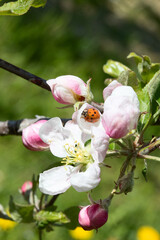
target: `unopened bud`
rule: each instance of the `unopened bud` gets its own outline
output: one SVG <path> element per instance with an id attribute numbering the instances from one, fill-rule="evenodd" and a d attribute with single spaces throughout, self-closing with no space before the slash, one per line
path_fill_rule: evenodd
<path id="1" fill-rule="evenodd" d="M 83 81 L 83 80 L 78 77 L 70 75 L 63 75 L 65 76 L 56 77 L 58 78 L 48 80 L 47 83 L 50 87 L 52 94 L 56 101 L 62 104 L 70 105 L 71 104 L 76 104 L 74 103 L 84 101 L 87 96 L 87 86 Z"/>
<path id="2" fill-rule="evenodd" d="M 128 194 L 127 193 L 132 191 L 134 184 L 134 178 L 133 180 L 134 175 L 132 171 L 130 172 L 126 175 L 125 175 L 121 178 L 119 179 L 118 183 L 120 191 L 120 193 L 123 193 L 124 191 L 124 194 Z"/>
<path id="3" fill-rule="evenodd" d="M 129 86 L 119 86 L 113 89 L 108 86 L 105 90 L 105 98 L 108 94 L 109 95 L 106 99 L 104 105 L 104 111 L 102 117 L 102 123 L 105 130 L 108 136 L 116 139 L 121 138 L 128 134 L 129 132 L 137 127 L 137 124 L 140 112 L 139 107 L 139 101 L 137 96 L 134 90 Z M 108 91 L 107 89 L 108 87 L 109 89 Z M 111 90 L 111 95 L 110 93 Z"/>
<path id="4" fill-rule="evenodd" d="M 39 121 L 34 123 L 30 125 L 24 129 L 23 128 L 22 135 L 22 141 L 25 147 L 30 150 L 33 151 L 41 151 L 47 149 L 48 149 L 48 144 L 44 143 L 40 137 L 39 135 L 39 131 L 40 127 L 48 120 L 41 120 Z"/>
<path id="5" fill-rule="evenodd" d="M 32 189 L 33 185 L 31 181 L 28 181 L 24 182 L 24 183 L 21 188 L 20 190 L 23 195 L 27 194 L 25 193 L 28 192 Z"/>
<path id="6" fill-rule="evenodd" d="M 105 209 L 99 204 L 92 204 L 94 205 L 89 205 L 85 207 L 84 207 L 80 210 L 78 219 L 80 224 L 84 230 L 88 230 L 97 229 L 104 225 L 107 221 L 108 217 L 108 211 Z"/>

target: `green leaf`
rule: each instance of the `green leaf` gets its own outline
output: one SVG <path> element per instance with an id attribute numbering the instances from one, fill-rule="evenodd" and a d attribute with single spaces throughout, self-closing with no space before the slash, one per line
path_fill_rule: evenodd
<path id="1" fill-rule="evenodd" d="M 145 86 L 144 90 L 147 91 L 148 91 L 151 101 L 156 100 L 160 101 L 159 100 L 160 96 L 160 69 L 153 77 L 149 83 Z"/>
<path id="2" fill-rule="evenodd" d="M 144 127 L 149 123 L 151 116 L 151 107 L 150 100 L 148 92 L 147 92 L 143 90 L 137 93 L 140 104 L 140 111 L 143 113 L 144 111 L 144 114 L 141 115 L 140 120 L 138 124 L 138 129 L 140 133 Z"/>
<path id="3" fill-rule="evenodd" d="M 111 76 L 116 78 L 119 77 L 120 73 L 126 70 L 129 70 L 129 68 L 121 63 L 116 61 L 110 60 L 107 61 L 107 62 L 103 67 L 104 72 L 110 75 Z"/>
<path id="4" fill-rule="evenodd" d="M 22 205 L 18 204 L 13 201 L 13 197 L 11 195 L 9 203 L 9 211 L 14 221 L 19 222 L 28 223 L 33 222 L 33 214 L 34 206 L 32 205 Z"/>
<path id="5" fill-rule="evenodd" d="M 144 83 L 146 84 L 147 83 L 151 80 L 156 72 L 160 70 L 160 64 L 158 63 L 151 63 L 151 59 L 147 56 L 145 55 L 139 56 L 133 52 L 129 54 L 127 58 L 134 58 L 137 66 L 138 73 L 140 76 L 140 80 Z"/>
<path id="6" fill-rule="evenodd" d="M 142 62 L 142 57 L 133 52 L 132 52 L 126 57 L 129 58 L 134 58 L 137 65 L 139 65 L 137 64 Z"/>
<path id="7" fill-rule="evenodd" d="M 45 6 L 45 5 L 47 1 L 48 0 L 34 0 L 32 6 L 33 7 L 37 8 Z"/>
<path id="8" fill-rule="evenodd" d="M 151 110 L 152 114 L 154 114 L 159 110 L 160 98 L 160 70 L 159 70 L 145 87 L 144 90 L 144 91 L 148 93 L 150 99 L 151 105 Z"/>
<path id="9" fill-rule="evenodd" d="M 135 72 L 134 72 L 130 70 L 126 70 L 122 72 L 121 72 L 117 80 L 123 85 L 131 86 L 134 90 L 137 90 L 139 85 L 138 80 L 136 76 Z"/>
<path id="10" fill-rule="evenodd" d="M 0 7 L 0 15 L 12 15 L 16 16 L 25 14 L 30 8 L 31 7 L 41 7 L 45 5 L 46 1 L 47 0 L 16 0 L 18 1 L 5 3 Z"/>
<path id="11" fill-rule="evenodd" d="M 43 228 L 47 226 L 47 225 L 51 223 L 54 224 L 64 224 L 69 222 L 70 221 L 63 212 L 57 212 L 41 210 L 41 211 L 35 214 L 34 219 L 37 221 L 38 227 Z"/>

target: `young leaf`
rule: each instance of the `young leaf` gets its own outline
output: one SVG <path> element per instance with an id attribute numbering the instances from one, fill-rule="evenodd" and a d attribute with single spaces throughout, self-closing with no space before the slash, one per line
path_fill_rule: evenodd
<path id="1" fill-rule="evenodd" d="M 148 93 L 150 100 L 151 106 L 151 110 L 152 114 L 154 114 L 159 110 L 160 96 L 160 69 L 153 77 L 147 85 L 145 86 L 144 91 Z M 156 116 L 157 118 L 157 113 Z"/>
<path id="2" fill-rule="evenodd" d="M 17 1 L 5 3 L 0 7 L 0 15 L 12 15 L 16 16 L 25 14 L 30 8 L 31 7 L 41 7 L 45 5 L 46 1 L 47 0 L 17 0 Z"/>
<path id="3" fill-rule="evenodd" d="M 57 212 L 41 210 L 41 211 L 35 214 L 34 219 L 37 221 L 38 227 L 42 228 L 47 227 L 47 225 L 52 223 L 53 224 L 64 224 L 69 222 L 70 221 L 63 212 Z"/>
<path id="4" fill-rule="evenodd" d="M 130 70 L 126 70 L 122 72 L 121 72 L 118 78 L 118 82 L 119 82 L 123 85 L 127 85 L 132 87 L 134 90 L 138 89 L 138 80 L 136 76 L 135 72 L 134 72 Z"/>
<path id="5" fill-rule="evenodd" d="M 32 205 L 22 205 L 15 203 L 12 196 L 10 197 L 9 206 L 9 211 L 14 221 L 19 222 L 28 223 L 33 222 L 33 214 L 34 206 Z"/>
<path id="6" fill-rule="evenodd" d="M 47 0 L 34 0 L 32 6 L 32 7 L 39 8 L 37 7 L 42 7 L 46 4 Z"/>
<path id="7" fill-rule="evenodd" d="M 140 56 L 132 52 L 132 53 L 129 54 L 127 58 L 134 58 L 136 63 L 138 72 L 140 76 L 140 80 L 145 84 L 149 82 L 153 77 L 156 72 L 160 70 L 160 64 L 158 63 L 151 63 L 151 59 L 148 56 L 144 55 Z"/>
<path id="8" fill-rule="evenodd" d="M 111 60 L 108 60 L 107 62 L 103 67 L 104 72 L 115 78 L 119 77 L 120 73 L 126 70 L 130 70 L 128 67 L 119 62 Z"/>
<path id="9" fill-rule="evenodd" d="M 147 91 L 143 90 L 137 93 L 140 104 L 140 110 L 142 113 L 141 118 L 140 116 L 140 120 L 138 124 L 138 128 L 139 132 L 141 132 L 143 128 L 147 125 L 150 120 L 151 116 L 151 104 L 149 96 L 149 93 Z"/>
<path id="10" fill-rule="evenodd" d="M 134 58 L 137 65 L 142 62 L 142 57 L 133 52 L 132 52 L 126 57 L 129 58 Z"/>

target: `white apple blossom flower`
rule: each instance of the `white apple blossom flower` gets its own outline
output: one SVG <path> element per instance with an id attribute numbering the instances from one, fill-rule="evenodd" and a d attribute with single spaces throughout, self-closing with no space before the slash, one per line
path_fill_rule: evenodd
<path id="1" fill-rule="evenodd" d="M 108 147 L 108 142 L 106 142 L 106 138 L 104 139 L 105 143 L 105 147 L 99 148 L 99 141 L 96 145 L 96 142 L 93 134 L 91 142 L 92 142 L 94 138 L 94 143 L 88 144 L 85 146 L 86 141 L 88 141 L 91 137 L 91 135 L 83 133 L 81 129 L 72 121 L 68 121 L 64 127 L 63 126 L 61 120 L 58 118 L 52 118 L 44 124 L 40 130 L 39 134 L 43 141 L 50 145 L 50 149 L 53 155 L 61 158 L 64 165 L 47 170 L 40 174 L 39 183 L 39 187 L 42 192 L 46 194 L 53 195 L 59 194 L 65 192 L 68 188 L 72 186 L 75 190 L 79 192 L 83 192 L 88 191 L 94 188 L 99 184 L 100 180 L 100 170 L 99 163 L 103 161 Z M 101 151 L 100 155 L 97 153 Z M 101 138 L 101 142 L 103 141 Z"/>
<path id="2" fill-rule="evenodd" d="M 73 113 L 72 118 L 78 125 L 82 131 L 86 133 L 87 134 L 91 134 L 92 132 L 91 130 L 93 126 L 97 127 L 101 125 L 101 114 L 98 109 L 87 103 L 84 103 L 81 108 L 77 111 Z M 85 110 L 86 111 L 90 109 L 95 109 L 96 113 L 98 111 L 99 116 L 96 120 L 95 122 L 94 119 L 90 122 L 83 114 Z"/>

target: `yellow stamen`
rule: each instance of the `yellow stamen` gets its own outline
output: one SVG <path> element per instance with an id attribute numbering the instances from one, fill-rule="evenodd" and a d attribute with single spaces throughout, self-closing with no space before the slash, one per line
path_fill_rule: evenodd
<path id="1" fill-rule="evenodd" d="M 81 164 L 86 165 L 91 162 L 93 161 L 92 157 L 87 148 L 82 147 L 76 140 L 74 143 L 74 145 L 69 145 L 68 143 L 64 145 L 64 147 L 66 151 L 69 156 L 65 156 L 67 157 L 63 158 L 63 161 L 61 161 L 67 165 L 76 165 Z"/>

